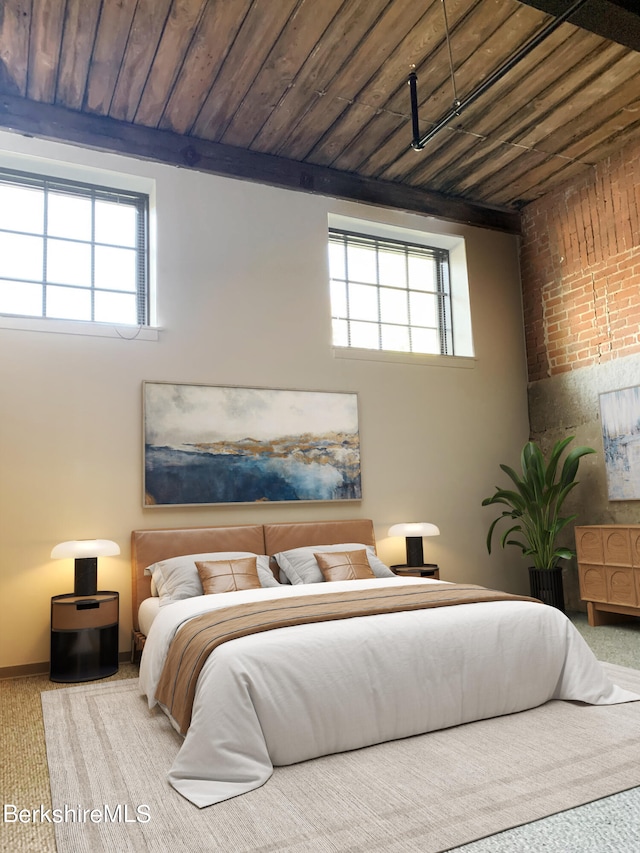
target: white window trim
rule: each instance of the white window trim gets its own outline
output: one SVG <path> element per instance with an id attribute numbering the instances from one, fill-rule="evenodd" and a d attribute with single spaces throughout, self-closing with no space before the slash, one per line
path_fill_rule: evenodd
<path id="1" fill-rule="evenodd" d="M 475 367 L 476 358 L 472 356 L 462 356 L 403 352 L 399 351 L 366 349 L 351 347 L 341 347 L 333 346 L 333 358 L 412 364 L 424 366 L 467 369 Z"/>
<path id="2" fill-rule="evenodd" d="M 6 315 L 0 315 L 0 329 L 61 334 L 80 335 L 98 337 L 119 338 L 128 340 L 157 341 L 159 337 L 160 327 L 153 326 L 117 325 L 106 323 L 49 318 Z"/>

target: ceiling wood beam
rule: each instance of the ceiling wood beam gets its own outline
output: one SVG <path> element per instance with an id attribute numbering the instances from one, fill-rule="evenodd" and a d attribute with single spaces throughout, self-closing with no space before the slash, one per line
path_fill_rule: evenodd
<path id="1" fill-rule="evenodd" d="M 569 23 L 573 24 L 605 38 L 623 45 L 636 51 L 640 51 L 640 7 L 637 0 L 588 0 L 588 2 L 571 17 Z M 520 2 L 544 12 L 557 16 L 566 10 L 566 0 L 520 0 Z"/>
<path id="2" fill-rule="evenodd" d="M 17 96 L 0 94 L 0 128 L 42 139 L 75 144 L 94 150 L 113 153 L 244 180 L 428 215 L 452 221 L 514 233 L 520 233 L 520 214 L 515 211 L 470 203 L 465 200 L 388 181 L 383 181 L 325 167 L 185 136 L 168 131 L 145 127 L 96 115 L 85 114 L 52 104 L 36 103 Z"/>

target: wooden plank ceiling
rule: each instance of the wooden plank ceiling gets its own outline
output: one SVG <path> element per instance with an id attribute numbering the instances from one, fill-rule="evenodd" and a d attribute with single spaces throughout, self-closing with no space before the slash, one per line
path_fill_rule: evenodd
<path id="1" fill-rule="evenodd" d="M 408 73 L 417 72 L 421 134 L 451 110 L 455 94 L 462 100 L 543 28 L 558 11 L 514 0 L 0 0 L 0 127 L 238 177 L 396 206 L 517 231 L 518 211 L 529 202 L 588 169 L 640 134 L 640 52 L 608 31 L 609 38 L 565 22 L 420 151 L 412 150 Z M 617 0 L 588 0 L 595 7 Z"/>

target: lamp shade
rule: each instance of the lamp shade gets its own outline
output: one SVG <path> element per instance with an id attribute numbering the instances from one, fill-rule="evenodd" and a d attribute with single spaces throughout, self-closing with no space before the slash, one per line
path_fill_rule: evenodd
<path id="1" fill-rule="evenodd" d="M 97 539 L 86 539 L 82 540 L 71 540 L 60 543 L 53 548 L 51 554 L 51 558 L 55 559 L 66 558 L 89 558 L 103 556 L 112 556 L 120 554 L 120 549 L 117 543 L 111 540 Z"/>
<path id="2" fill-rule="evenodd" d="M 427 536 L 440 535 L 440 530 L 435 524 L 424 522 L 415 522 L 413 523 L 400 523 L 392 525 L 388 531 L 388 536 L 422 537 Z"/>

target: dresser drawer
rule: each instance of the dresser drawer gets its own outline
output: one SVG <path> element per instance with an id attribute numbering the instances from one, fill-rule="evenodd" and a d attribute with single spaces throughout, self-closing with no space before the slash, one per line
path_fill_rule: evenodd
<path id="1" fill-rule="evenodd" d="M 607 601 L 612 604 L 631 606 L 635 606 L 637 602 L 634 578 L 634 571 L 632 568 L 618 567 L 612 567 L 606 566 Z"/>
<path id="2" fill-rule="evenodd" d="M 609 566 L 632 566 L 630 530 L 627 528 L 616 529 L 609 528 L 604 528 L 602 534 L 602 539 L 604 563 Z"/>
<path id="3" fill-rule="evenodd" d="M 580 595 L 583 600 L 607 602 L 607 584 L 604 566 L 600 565 L 579 564 L 579 573 Z"/>

